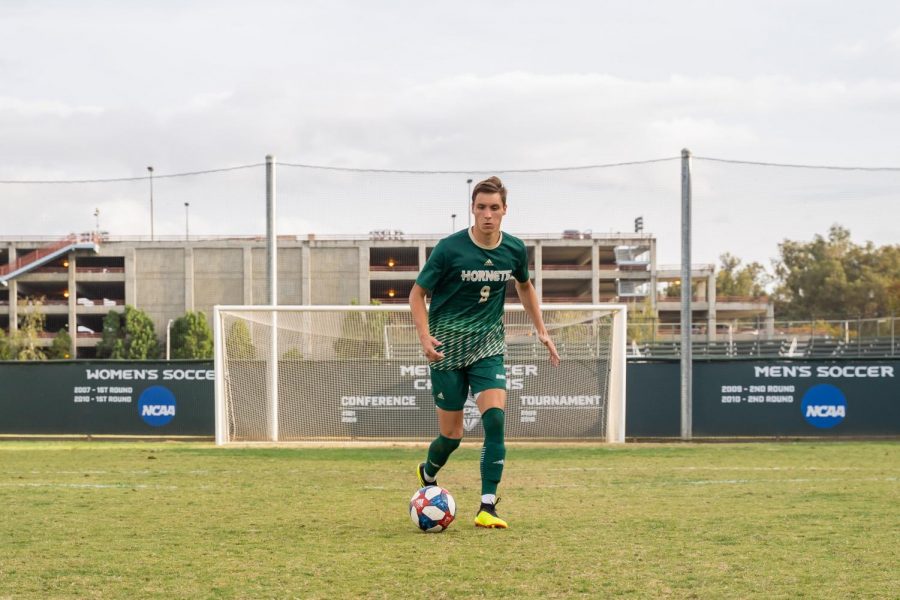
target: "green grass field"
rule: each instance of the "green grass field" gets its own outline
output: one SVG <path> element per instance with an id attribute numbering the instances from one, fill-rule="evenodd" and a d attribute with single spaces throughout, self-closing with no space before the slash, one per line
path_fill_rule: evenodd
<path id="1" fill-rule="evenodd" d="M 715 598 L 900 598 L 900 444 L 890 442 L 788 443 L 537 447 L 510 446 L 499 512 L 511 522 L 510 530 L 476 530 L 471 524 L 480 494 L 476 444 L 459 450 L 439 479 L 458 500 L 457 521 L 443 534 L 421 534 L 407 517 L 407 502 L 415 490 L 414 467 L 425 451 L 413 448 L 303 449 L 219 449 L 206 444 L 170 443 L 0 442 L 0 598 L 351 598 L 565 598 L 570 597 Z"/>

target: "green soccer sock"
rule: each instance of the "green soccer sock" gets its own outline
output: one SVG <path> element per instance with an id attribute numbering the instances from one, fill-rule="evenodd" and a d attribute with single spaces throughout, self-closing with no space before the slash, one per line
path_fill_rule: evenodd
<path id="1" fill-rule="evenodd" d="M 504 441 L 504 434 L 505 412 L 499 408 L 491 408 L 482 415 L 482 423 L 485 435 L 480 461 L 482 484 L 482 494 L 496 494 L 497 488 L 502 476 L 506 452 Z"/>
<path id="2" fill-rule="evenodd" d="M 434 478 L 438 472 L 446 463 L 451 453 L 459 447 L 461 439 L 449 438 L 439 434 L 429 446 L 426 463 L 424 471 L 429 477 Z"/>

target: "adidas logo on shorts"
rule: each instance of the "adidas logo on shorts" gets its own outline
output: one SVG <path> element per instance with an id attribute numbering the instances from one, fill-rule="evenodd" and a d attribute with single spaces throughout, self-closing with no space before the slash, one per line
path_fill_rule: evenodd
<path id="1" fill-rule="evenodd" d="M 442 392 L 439 392 L 437 396 L 438 399 L 444 399 L 444 396 Z"/>

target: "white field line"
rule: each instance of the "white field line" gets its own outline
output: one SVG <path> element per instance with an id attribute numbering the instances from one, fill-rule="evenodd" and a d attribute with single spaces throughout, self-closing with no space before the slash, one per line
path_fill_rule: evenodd
<path id="1" fill-rule="evenodd" d="M 25 475 L 42 475 L 46 476 L 63 475 L 84 476 L 88 475 L 137 476 L 164 476 L 185 474 L 199 476 L 216 476 L 246 473 L 244 469 L 228 469 L 211 471 L 204 469 L 183 471 L 141 469 L 108 471 L 104 470 L 61 470 L 57 471 L 45 470 L 36 470 L 20 471 L 8 470 L 0 471 L 0 476 L 17 477 Z M 734 466 L 674 466 L 665 468 L 669 472 L 681 471 L 692 472 L 806 472 L 810 473 L 823 472 L 893 472 L 893 468 L 874 465 L 869 467 L 839 467 L 793 466 L 752 467 Z M 631 474 L 639 472 L 660 472 L 657 466 L 643 466 L 629 465 L 618 466 L 552 467 L 537 469 L 542 472 L 621 472 Z M 316 469 L 319 474 L 339 474 L 346 473 L 347 469 Z M 292 475 L 300 475 L 306 472 L 300 469 L 290 469 L 285 472 Z"/>
<path id="2" fill-rule="evenodd" d="M 670 470 L 683 470 L 687 471 L 704 470 L 714 471 L 721 470 L 773 471 L 808 471 L 812 472 L 819 471 L 866 471 L 876 469 L 879 467 L 828 467 L 806 466 L 786 466 L 752 467 L 729 466 L 715 467 L 688 466 L 686 467 L 674 467 Z"/>
<path id="3" fill-rule="evenodd" d="M 831 471 L 838 472 L 860 472 L 878 470 L 884 470 L 884 468 L 876 466 L 868 467 L 831 467 L 797 466 L 750 467 L 734 466 L 722 466 L 718 467 L 712 466 L 707 467 L 703 466 L 666 467 L 666 471 L 751 471 L 774 472 L 780 471 L 825 472 Z M 619 471 L 630 472 L 646 470 L 656 472 L 660 469 L 655 466 L 632 466 L 604 467 L 552 467 L 543 470 L 548 471 Z"/>
<path id="4" fill-rule="evenodd" d="M 847 483 L 878 482 L 895 483 L 900 481 L 899 477 L 870 477 L 868 478 L 803 478 L 781 479 L 734 479 L 712 480 L 696 480 L 653 482 L 632 481 L 628 482 L 612 482 L 600 484 L 567 483 L 561 484 L 542 484 L 536 487 L 543 489 L 576 489 L 583 488 L 598 489 L 614 487 L 671 487 L 713 485 L 745 485 L 765 483 L 769 484 L 788 483 L 792 484 L 799 483 L 831 483 L 838 482 Z"/>
<path id="5" fill-rule="evenodd" d="M 56 471 L 48 471 L 32 470 L 28 472 L 31 474 L 47 474 L 58 475 L 62 474 L 89 475 L 104 475 L 109 473 L 109 471 L 103 470 L 78 470 Z"/>
<path id="6" fill-rule="evenodd" d="M 0 483 L 0 487 L 25 488 L 47 488 L 70 489 L 158 489 L 173 490 L 178 489 L 178 486 L 170 485 L 165 486 L 159 485 L 133 484 L 120 483 L 104 484 L 70 483 L 46 482 L 23 482 L 19 483 Z"/>
<path id="7" fill-rule="evenodd" d="M 241 474 L 247 471 L 241 469 L 209 470 L 191 470 L 182 472 L 167 470 L 119 470 L 115 471 L 95 470 L 64 470 L 60 471 L 40 470 L 17 471 L 9 470 L 0 471 L 0 475 L 14 477 L 25 475 L 74 475 L 78 476 L 93 475 L 107 475 L 152 476 L 185 474 L 190 475 L 206 475 Z M 790 466 L 758 467 L 724 466 L 718 467 L 686 466 L 684 467 L 667 467 L 666 471 L 733 471 L 756 472 L 866 472 L 890 470 L 894 469 L 879 466 L 863 467 L 838 467 Z M 620 472 L 631 473 L 643 471 L 659 472 L 658 467 L 628 465 L 612 467 L 589 466 L 583 467 L 551 467 L 538 469 L 543 472 Z M 326 470 L 318 468 L 317 473 L 345 473 L 346 469 Z M 300 474 L 306 472 L 299 469 L 289 469 L 288 474 Z"/>
<path id="8" fill-rule="evenodd" d="M 66 470 L 58 471 L 44 470 L 14 471 L 8 470 L 0 471 L 0 475 L 12 477 L 26 475 L 71 475 L 82 476 L 105 475 L 129 475 L 134 476 L 183 474 L 180 471 L 143 469 L 141 470 L 117 470 L 113 471 L 105 470 Z M 184 474 L 191 475 L 208 475 L 214 472 L 209 470 L 191 470 L 182 472 Z M 242 470 L 217 470 L 213 474 L 229 473 L 242 473 Z"/>
<path id="9" fill-rule="evenodd" d="M 898 477 L 872 477 L 868 478 L 855 478 L 851 479 L 843 478 L 802 478 L 780 479 L 744 479 L 722 480 L 703 480 L 687 481 L 682 483 L 693 485 L 733 485 L 763 483 L 808 483 L 831 482 L 898 482 Z"/>

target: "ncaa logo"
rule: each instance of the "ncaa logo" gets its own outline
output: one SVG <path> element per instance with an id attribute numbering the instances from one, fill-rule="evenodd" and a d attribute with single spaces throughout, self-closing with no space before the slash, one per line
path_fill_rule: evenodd
<path id="1" fill-rule="evenodd" d="M 138 407 L 139 413 L 144 422 L 151 426 L 156 427 L 164 426 L 174 419 L 176 412 L 176 402 L 175 397 L 170 390 L 162 386 L 153 386 L 146 389 L 141 395 L 138 402 Z"/>
<path id="2" fill-rule="evenodd" d="M 831 428 L 841 423 L 847 415 L 847 402 L 845 396 L 839 388 L 829 384 L 820 384 L 809 389 L 803 397 L 801 407 L 804 417 L 808 423 L 818 428 Z"/>

